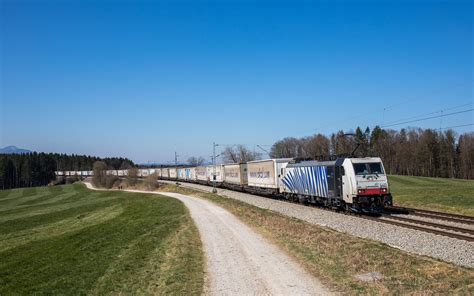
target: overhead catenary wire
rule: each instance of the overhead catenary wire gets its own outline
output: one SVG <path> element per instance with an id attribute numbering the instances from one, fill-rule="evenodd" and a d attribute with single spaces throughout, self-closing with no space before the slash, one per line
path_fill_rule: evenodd
<path id="1" fill-rule="evenodd" d="M 440 130 L 452 129 L 461 127 L 474 126 L 474 123 L 469 123 L 471 124 L 466 124 L 453 126 L 441 128 Z"/>
<path id="2" fill-rule="evenodd" d="M 412 120 L 396 123 L 383 126 L 381 127 L 383 128 L 400 125 L 405 124 L 407 124 L 422 121 L 438 118 L 455 115 L 458 114 L 470 112 L 474 110 L 474 108 L 469 109 L 460 111 L 454 112 L 433 116 L 423 118 L 419 119 Z"/>
<path id="3" fill-rule="evenodd" d="M 415 116 L 413 116 L 406 118 L 393 121 L 387 123 L 380 126 L 385 126 L 397 123 L 404 121 L 415 119 L 425 116 L 431 115 L 434 114 L 443 113 L 443 112 L 452 110 L 468 106 L 472 106 L 472 103 L 466 103 L 468 104 L 458 105 L 453 107 L 445 108 L 440 110 L 427 113 L 420 114 Z"/>

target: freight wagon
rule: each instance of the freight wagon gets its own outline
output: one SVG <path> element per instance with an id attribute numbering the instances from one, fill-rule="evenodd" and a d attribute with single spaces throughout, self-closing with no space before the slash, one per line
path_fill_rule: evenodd
<path id="1" fill-rule="evenodd" d="M 195 168 L 196 180 L 199 183 L 203 184 L 207 184 L 209 180 L 207 169 L 205 166 L 199 166 Z"/>
<path id="2" fill-rule="evenodd" d="M 183 168 L 177 168 L 177 179 L 180 180 L 185 180 L 185 169 Z"/>
<path id="3" fill-rule="evenodd" d="M 156 170 L 155 168 L 155 173 L 157 177 L 157 178 L 161 178 L 162 174 L 161 175 L 162 169 L 161 168 L 157 168 Z"/>
<path id="4" fill-rule="evenodd" d="M 196 179 L 196 168 L 194 167 L 190 167 L 192 168 L 185 168 L 185 180 L 192 182 L 194 182 Z"/>
<path id="5" fill-rule="evenodd" d="M 240 164 L 224 164 L 224 178 L 225 186 L 237 190 L 243 190 L 244 187 L 248 185 L 247 166 L 245 162 Z"/>
<path id="6" fill-rule="evenodd" d="M 161 177 L 164 179 L 169 179 L 169 168 L 162 168 L 161 171 Z"/>
<path id="7" fill-rule="evenodd" d="M 177 169 L 175 168 L 169 168 L 169 179 L 174 180 L 178 179 L 177 178 Z"/>
<path id="8" fill-rule="evenodd" d="M 220 164 L 218 165 L 211 165 L 206 167 L 207 169 L 207 174 L 209 177 L 209 181 L 212 182 L 214 181 L 218 183 L 222 183 L 224 180 L 224 165 Z"/>
<path id="9" fill-rule="evenodd" d="M 283 171 L 282 171 L 292 159 L 283 158 L 281 159 L 274 159 L 260 160 L 247 162 L 247 175 L 248 181 L 249 191 L 254 192 L 261 193 L 274 194 L 278 194 L 279 187 L 280 183 L 280 178 Z"/>

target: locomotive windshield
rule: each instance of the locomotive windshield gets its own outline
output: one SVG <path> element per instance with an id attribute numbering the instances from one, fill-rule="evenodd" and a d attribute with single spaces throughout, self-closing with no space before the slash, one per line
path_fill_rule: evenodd
<path id="1" fill-rule="evenodd" d="M 382 163 L 354 163 L 353 165 L 355 172 L 356 175 L 379 174 L 384 174 L 383 168 L 381 164 Z"/>

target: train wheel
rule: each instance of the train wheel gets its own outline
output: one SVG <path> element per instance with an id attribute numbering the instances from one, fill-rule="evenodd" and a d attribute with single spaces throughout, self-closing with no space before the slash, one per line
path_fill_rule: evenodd
<path id="1" fill-rule="evenodd" d="M 305 203 L 306 205 L 306 198 L 304 196 L 300 195 L 298 195 L 298 201 L 299 203 L 304 205 Z"/>

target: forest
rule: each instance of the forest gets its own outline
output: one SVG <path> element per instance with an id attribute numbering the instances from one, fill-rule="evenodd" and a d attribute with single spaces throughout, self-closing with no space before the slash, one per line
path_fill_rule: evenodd
<path id="1" fill-rule="evenodd" d="M 377 126 L 371 131 L 368 127 L 363 131 L 359 126 L 354 133 L 347 134 L 342 131 L 333 134 L 329 137 L 321 134 L 300 138 L 287 137 L 274 143 L 270 152 L 270 157 L 275 158 L 325 159 L 341 156 L 350 156 L 356 147 L 358 147 L 353 154 L 358 157 L 375 156 L 382 157 L 387 174 L 434 177 L 474 179 L 474 132 L 464 133 L 458 136 L 454 131 L 449 129 L 444 131 L 429 129 L 416 128 L 396 130 L 382 129 Z"/>
<path id="2" fill-rule="evenodd" d="M 134 164 L 130 159 L 113 157 L 109 158 L 102 158 L 90 156 L 78 155 L 71 155 L 52 153 L 41 153 L 33 152 L 25 154 L 0 154 L 0 189 L 7 189 L 25 187 L 43 186 L 48 184 L 55 179 L 54 171 L 71 170 L 92 170 L 94 162 L 99 161 L 105 162 L 110 169 L 126 169 L 134 166 Z"/>

